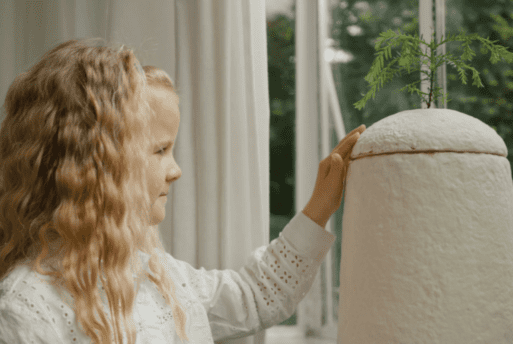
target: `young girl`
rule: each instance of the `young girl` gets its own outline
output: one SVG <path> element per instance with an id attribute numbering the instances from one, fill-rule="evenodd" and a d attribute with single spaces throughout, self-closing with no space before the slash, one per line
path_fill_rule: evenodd
<path id="1" fill-rule="evenodd" d="M 5 115 L 0 131 L 0 343 L 117 343 L 178 343 L 181 339 L 193 343 L 212 343 L 217 340 L 247 336 L 288 319 L 310 287 L 317 271 L 336 237 L 322 228 L 329 217 L 339 207 L 350 152 L 364 126 L 350 133 L 320 165 L 314 194 L 305 210 L 294 217 L 277 239 L 253 252 L 247 265 L 238 271 L 196 269 L 165 252 L 159 239 L 157 224 L 163 220 L 169 186 L 182 175 L 172 153 L 180 121 L 177 93 L 168 75 L 155 67 L 141 67 L 131 50 L 96 46 L 89 40 L 70 40 L 47 52 L 36 65 L 16 78 L 6 94 Z"/>

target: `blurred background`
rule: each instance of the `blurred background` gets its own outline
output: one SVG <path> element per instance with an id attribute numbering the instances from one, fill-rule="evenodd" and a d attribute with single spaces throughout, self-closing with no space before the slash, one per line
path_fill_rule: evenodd
<path id="1" fill-rule="evenodd" d="M 368 83 L 364 80 L 375 57 L 375 41 L 382 31 L 401 29 L 404 33 L 409 27 L 411 35 L 419 32 L 418 25 L 410 25 L 418 14 L 419 2 L 410 0 L 347 1 L 329 1 L 329 36 L 324 59 L 330 62 L 346 134 L 363 123 L 368 127 L 383 118 L 408 109 L 420 108 L 420 97 L 398 89 L 420 79 L 419 73 L 397 77 L 378 91 L 374 100 L 369 100 L 363 110 L 357 110 L 353 104 L 360 100 L 369 90 Z M 295 214 L 294 196 L 295 192 L 295 92 L 296 88 L 295 51 L 295 16 L 296 0 L 266 0 L 267 28 L 269 95 L 271 111 L 270 138 L 270 209 L 271 217 L 270 240 L 274 239 Z M 502 137 L 508 148 L 508 161 L 513 162 L 513 121 L 512 110 L 513 68 L 504 61 L 494 64 L 490 63 L 490 53 L 484 54 L 480 50 L 480 44 L 476 42 L 470 46 L 476 53 L 471 63 L 479 72 L 484 88 L 472 86 L 471 74 L 467 72 L 468 84 L 463 86 L 455 69 L 447 64 L 447 89 L 449 101 L 447 107 L 475 117 L 492 127 Z M 492 2 L 473 0 L 446 0 L 446 34 L 458 34 L 460 28 L 495 41 L 513 51 L 513 27 L 513 0 L 496 0 Z M 331 250 L 332 256 L 332 290 L 333 318 L 337 319 L 340 256 L 343 202 L 336 214 L 332 217 L 337 239 Z M 459 57 L 463 54 L 457 41 L 446 45 L 446 52 Z M 326 301 L 331 298 L 323 292 L 323 325 L 326 320 Z M 281 325 L 296 325 L 295 314 Z M 393 58 L 400 49 L 392 49 Z M 333 148 L 338 142 L 334 139 L 332 143 Z M 326 276 L 323 270 L 323 279 L 325 284 Z"/>

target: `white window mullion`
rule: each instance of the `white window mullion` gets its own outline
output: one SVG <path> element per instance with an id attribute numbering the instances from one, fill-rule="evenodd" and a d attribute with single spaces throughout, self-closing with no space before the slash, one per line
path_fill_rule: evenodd
<path id="1" fill-rule="evenodd" d="M 432 6 L 433 8 L 433 0 L 419 0 L 419 28 L 420 34 L 426 43 L 429 43 L 433 38 L 435 32 L 434 27 Z M 436 0 L 436 41 L 440 43 L 442 36 L 445 40 L 445 0 Z M 447 91 L 446 68 L 445 63 L 437 69 L 438 86 L 442 89 L 444 96 Z M 426 75 L 421 72 L 421 91 L 427 93 L 430 85 L 429 80 Z M 437 101 L 439 107 L 447 108 L 447 104 L 443 103 L 443 97 L 441 96 L 437 99 L 433 99 L 431 105 L 434 108 Z M 445 54 L 446 50 L 446 45 L 444 44 L 438 48 L 436 52 L 438 56 Z M 426 54 L 430 55 L 430 49 L 421 43 L 421 48 Z M 429 64 L 421 66 L 423 71 L 429 71 Z M 421 101 L 422 109 L 427 108 L 427 104 L 422 100 Z M 433 85 L 433 93 L 436 85 Z"/>
<path id="2" fill-rule="evenodd" d="M 446 39 L 446 30 L 445 26 L 446 22 L 446 0 L 436 0 L 436 31 L 437 43 L 441 43 L 442 39 Z M 446 64 L 445 62 L 437 69 L 438 77 L 438 85 L 443 91 L 443 95 L 447 94 Z M 437 54 L 439 56 L 445 55 L 446 51 L 446 43 L 438 47 Z M 438 108 L 447 108 L 447 103 L 443 101 L 443 97 L 439 97 Z"/>
<path id="3" fill-rule="evenodd" d="M 318 170 L 319 156 L 319 144 L 321 140 L 319 129 L 319 115 L 320 111 L 319 104 L 320 86 L 318 42 L 318 10 L 317 1 L 296 1 L 296 101 L 296 163 L 295 167 L 296 177 L 295 200 L 296 213 L 302 210 L 309 200 L 314 188 Z M 297 307 L 297 325 L 303 333 L 310 331 L 320 331 L 322 318 L 322 302 L 320 273 L 318 273 L 309 291 Z"/>
<path id="4" fill-rule="evenodd" d="M 347 135 L 344 124 L 342 119 L 342 115 L 336 87 L 331 66 L 330 64 L 326 70 L 326 78 L 329 95 L 329 101 L 332 117 L 334 124 L 337 137 L 339 142 Z"/>
<path id="5" fill-rule="evenodd" d="M 330 71 L 331 67 L 326 60 L 325 56 L 328 46 L 328 37 L 329 17 L 327 0 L 318 0 L 318 32 L 319 42 L 318 40 L 320 89 L 319 95 L 321 122 L 321 159 L 327 157 L 331 152 L 331 129 L 329 111 L 329 88 L 327 75 Z M 332 258 L 331 252 L 327 254 L 323 263 L 324 269 L 324 282 L 326 293 L 323 292 L 321 300 L 326 300 L 326 325 L 333 324 L 333 311 Z M 326 225 L 326 230 L 333 233 L 332 222 L 330 219 Z"/>
<path id="6" fill-rule="evenodd" d="M 419 0 L 419 26 L 420 36 L 426 43 L 430 42 L 433 36 L 434 32 L 433 20 L 432 7 L 432 0 Z M 428 63 L 421 66 L 421 73 L 420 71 L 421 79 L 421 92 L 428 93 L 430 85 L 428 76 L 422 72 L 422 71 L 429 72 L 429 60 L 423 57 L 422 60 Z M 420 44 L 420 47 L 423 52 L 429 56 L 431 53 L 430 48 L 423 44 Z M 427 109 L 427 103 L 421 98 L 421 105 L 422 109 Z M 429 96 L 424 95 L 424 98 L 428 98 Z M 433 108 L 434 101 L 431 105 L 431 108 Z"/>

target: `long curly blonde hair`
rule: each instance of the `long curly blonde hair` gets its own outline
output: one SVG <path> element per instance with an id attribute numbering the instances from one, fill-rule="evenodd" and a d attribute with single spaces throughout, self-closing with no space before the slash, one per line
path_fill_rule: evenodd
<path id="1" fill-rule="evenodd" d="M 140 282 L 146 277 L 153 282 L 172 310 L 177 332 L 181 339 L 188 339 L 185 330 L 186 317 L 176 297 L 174 283 L 166 272 L 163 259 L 165 252 L 159 239 L 158 227 L 149 225 L 150 201 L 146 183 L 147 152 L 150 143 L 149 122 L 153 114 L 147 99 L 149 85 L 157 85 L 176 92 L 168 74 L 158 68 L 149 66 L 142 68 L 133 51 L 123 45 L 118 49 L 96 43 L 102 39 L 83 39 L 64 42 L 49 51 L 29 70 L 17 76 L 7 92 L 4 106 L 5 116 L 0 131 L 0 280 L 8 274 L 21 262 L 27 260 L 34 271 L 51 277 L 52 284 L 69 292 L 73 300 L 77 322 L 95 343 L 122 343 L 121 317 L 127 332 L 128 343 L 135 344 L 136 330 L 133 320 L 133 309 Z M 52 271 L 43 271 L 41 263 L 59 257 L 60 266 Z M 153 275 L 142 269 L 139 250 L 151 256 L 148 265 Z M 106 315 L 100 295 L 100 285 L 104 288 L 110 309 L 110 320 Z M 49 251 L 56 242 L 59 250 Z"/>

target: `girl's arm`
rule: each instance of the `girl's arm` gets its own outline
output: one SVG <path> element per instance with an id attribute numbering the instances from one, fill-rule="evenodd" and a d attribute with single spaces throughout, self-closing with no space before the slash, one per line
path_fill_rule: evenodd
<path id="1" fill-rule="evenodd" d="M 298 304 L 309 290 L 320 266 L 336 237 L 307 217 L 303 212 L 299 212 L 287 225 L 278 238 L 274 240 L 267 246 L 260 247 L 251 254 L 245 266 L 238 270 L 215 270 L 195 269 L 188 263 L 174 259 L 171 255 L 165 254 L 173 271 L 182 275 L 185 287 L 184 292 L 192 294 L 201 302 L 208 318 L 214 341 L 247 336 L 280 323 L 289 318 L 294 312 Z M 177 285 L 181 290 L 182 285 Z"/>

